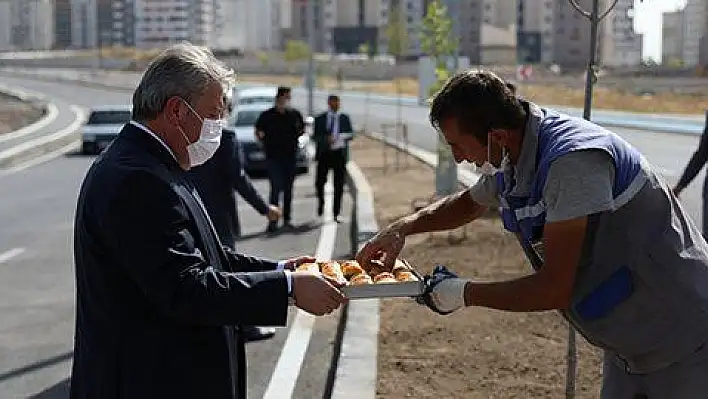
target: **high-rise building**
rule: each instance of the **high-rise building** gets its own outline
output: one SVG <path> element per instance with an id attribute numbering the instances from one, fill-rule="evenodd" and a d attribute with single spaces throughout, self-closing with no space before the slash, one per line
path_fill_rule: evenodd
<path id="1" fill-rule="evenodd" d="M 135 31 L 135 0 L 97 0 L 96 7 L 97 34 L 98 46 L 103 47 L 119 46 L 128 47 L 134 47 L 136 38 Z"/>
<path id="2" fill-rule="evenodd" d="M 12 33 L 13 32 L 12 19 L 12 3 L 11 5 L 12 0 L 0 0 L 0 51 L 6 51 L 13 50 L 14 48 Z"/>
<path id="3" fill-rule="evenodd" d="M 517 59 L 519 63 L 528 63 L 553 62 L 554 54 L 554 39 L 555 35 L 554 24 L 554 11 L 556 7 L 556 0 L 517 0 L 517 19 L 516 23 L 517 31 Z"/>
<path id="4" fill-rule="evenodd" d="M 11 4 L 10 10 L 12 31 L 11 34 L 11 41 L 16 48 L 26 50 L 47 50 L 52 48 L 54 40 L 54 20 L 53 3 L 49 0 L 14 0 Z"/>
<path id="5" fill-rule="evenodd" d="M 71 12 L 71 21 L 72 43 L 73 47 L 80 48 L 93 48 L 98 45 L 97 0 L 71 0 L 70 8 Z"/>
<path id="6" fill-rule="evenodd" d="M 618 0 L 615 6 L 608 14 L 602 22 L 603 26 L 601 40 L 600 40 L 602 64 L 606 66 L 615 67 L 624 67 L 640 65 L 642 53 L 642 36 L 634 31 L 634 0 Z"/>
<path id="7" fill-rule="evenodd" d="M 135 45 L 140 48 L 160 48 L 183 41 L 188 41 L 197 45 L 212 46 L 215 42 L 215 13 L 213 0 L 135 0 L 134 10 L 135 26 Z"/>
<path id="8" fill-rule="evenodd" d="M 665 12 L 662 16 L 662 58 L 661 62 L 668 65 L 674 63 L 683 63 L 683 58 L 684 52 L 683 48 L 684 44 L 685 24 L 686 14 L 683 9 L 672 12 Z"/>
<path id="9" fill-rule="evenodd" d="M 59 49 L 66 49 L 72 45 L 72 29 L 71 0 L 54 0 L 54 20 L 55 34 L 53 47 Z"/>
<path id="10" fill-rule="evenodd" d="M 706 41 L 702 38 L 706 37 L 708 21 L 708 2 L 705 0 L 688 0 L 685 7 L 684 33 L 683 50 L 683 60 L 685 65 L 694 66 L 699 64 L 701 56 L 701 43 Z"/>

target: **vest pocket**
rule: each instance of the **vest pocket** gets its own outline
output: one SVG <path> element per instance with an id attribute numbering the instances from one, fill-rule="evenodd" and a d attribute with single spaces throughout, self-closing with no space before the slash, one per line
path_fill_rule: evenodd
<path id="1" fill-rule="evenodd" d="M 631 297 L 634 292 L 634 283 L 632 273 L 629 268 L 625 266 L 620 268 L 580 301 L 575 307 L 576 314 L 586 321 L 596 320 L 606 316 L 619 305 Z"/>

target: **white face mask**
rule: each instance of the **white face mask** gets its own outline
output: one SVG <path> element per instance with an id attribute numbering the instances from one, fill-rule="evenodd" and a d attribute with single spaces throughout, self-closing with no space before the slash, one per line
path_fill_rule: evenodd
<path id="1" fill-rule="evenodd" d="M 487 176 L 493 176 L 500 172 L 504 171 L 507 167 L 509 162 L 509 158 L 508 153 L 503 147 L 502 152 L 502 159 L 499 167 L 494 166 L 490 161 L 491 156 L 491 142 L 489 136 L 487 145 L 488 149 L 488 153 L 487 160 L 479 167 L 479 171 L 482 175 Z"/>
<path id="2" fill-rule="evenodd" d="M 190 143 L 188 138 L 181 127 L 178 128 L 187 142 L 187 149 L 189 157 L 190 165 L 192 167 L 198 166 L 208 161 L 215 153 L 219 147 L 223 128 L 226 122 L 222 119 L 214 119 L 202 118 L 185 100 L 185 103 L 192 112 L 198 117 L 202 124 L 199 138 L 196 142 Z"/>

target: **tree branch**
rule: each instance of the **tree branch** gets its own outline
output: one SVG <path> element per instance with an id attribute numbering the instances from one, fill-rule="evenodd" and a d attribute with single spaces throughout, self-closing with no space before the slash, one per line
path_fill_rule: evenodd
<path id="1" fill-rule="evenodd" d="M 579 13 L 584 17 L 588 19 L 591 19 L 591 14 L 588 12 L 582 9 L 577 2 L 577 0 L 568 0 L 569 2 L 573 7 Z"/>
<path id="2" fill-rule="evenodd" d="M 618 2 L 618 0 L 613 0 L 613 2 L 604 13 L 602 13 L 598 20 L 599 21 L 603 19 L 614 9 Z"/>

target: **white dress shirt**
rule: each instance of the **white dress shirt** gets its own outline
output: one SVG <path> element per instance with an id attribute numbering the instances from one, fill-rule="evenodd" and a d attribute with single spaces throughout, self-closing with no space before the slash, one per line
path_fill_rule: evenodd
<path id="1" fill-rule="evenodd" d="M 170 154 L 177 162 L 177 159 L 174 153 L 170 147 L 158 136 L 147 127 L 140 123 L 132 120 L 129 123 L 145 132 L 161 144 Z M 285 271 L 286 261 L 279 261 L 276 270 L 280 271 L 284 271 L 286 276 L 288 295 L 292 294 L 292 278 L 290 269 Z M 204 213 L 208 216 L 208 212 L 203 208 Z M 202 202 L 198 201 L 200 205 L 200 207 Z"/>
<path id="2" fill-rule="evenodd" d="M 329 129 L 331 125 L 331 130 L 332 140 L 331 149 L 335 150 L 345 148 L 345 141 L 339 131 L 340 127 L 339 124 L 340 120 L 340 116 L 339 112 L 334 112 L 330 110 L 327 115 L 327 128 Z"/>

